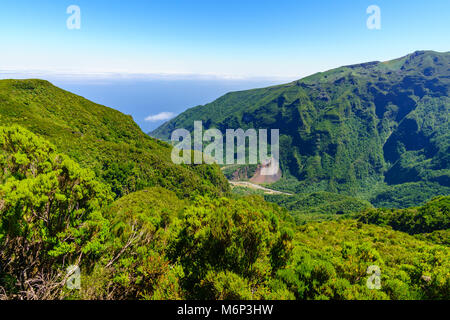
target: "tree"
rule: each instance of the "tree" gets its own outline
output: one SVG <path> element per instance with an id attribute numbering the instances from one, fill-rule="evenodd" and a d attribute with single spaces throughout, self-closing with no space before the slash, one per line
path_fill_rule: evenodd
<path id="1" fill-rule="evenodd" d="M 54 297 L 64 283 L 65 272 L 64 267 L 69 264 L 81 264 L 82 260 L 100 254 L 102 245 L 108 232 L 108 221 L 102 217 L 101 209 L 112 200 L 110 189 L 98 182 L 92 172 L 82 168 L 66 156 L 57 153 L 51 144 L 20 127 L 0 127 L 0 163 L 2 163 L 0 193 L 0 285 L 7 292 L 12 293 L 12 297 L 24 297 L 34 299 L 42 299 Z"/>

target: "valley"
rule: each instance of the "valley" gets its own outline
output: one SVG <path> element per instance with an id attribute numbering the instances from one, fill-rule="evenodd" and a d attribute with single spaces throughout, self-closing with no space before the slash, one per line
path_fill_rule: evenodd
<path id="1" fill-rule="evenodd" d="M 44 80 L 0 80 L 0 299 L 25 300 L 426 300 L 449 300 L 450 272 L 449 120 L 449 53 L 417 52 L 397 60 L 343 67 L 280 86 L 230 93 L 210 104 L 190 109 L 151 134 L 165 139 L 175 127 L 189 128 L 192 120 L 202 120 L 212 128 L 280 128 L 280 169 L 270 182 L 257 179 L 264 164 L 220 167 L 216 164 L 174 164 L 171 158 L 172 145 L 143 133 L 131 117 L 58 88 Z M 68 269 L 72 270 L 77 267 L 82 280 L 77 290 L 66 287 Z M 375 289 L 367 283 L 374 265 L 380 272 L 380 287 Z"/>
<path id="2" fill-rule="evenodd" d="M 283 177 L 278 181 L 273 181 L 271 188 L 290 193 L 307 193 L 323 191 L 358 197 L 370 201 L 374 206 L 405 207 L 423 204 L 437 194 L 450 195 L 450 142 L 449 133 L 450 125 L 449 74 L 450 54 L 430 51 L 418 51 L 404 57 L 384 62 L 372 62 L 346 66 L 320 73 L 286 84 L 264 88 L 229 93 L 208 104 L 189 109 L 152 132 L 151 136 L 167 140 L 175 128 L 184 128 L 192 132 L 194 121 L 203 121 L 207 129 L 216 128 L 222 131 L 229 129 L 280 129 L 280 163 Z"/>

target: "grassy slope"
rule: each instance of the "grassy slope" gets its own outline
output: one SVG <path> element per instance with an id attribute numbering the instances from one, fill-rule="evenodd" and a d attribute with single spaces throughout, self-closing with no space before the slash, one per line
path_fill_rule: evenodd
<path id="1" fill-rule="evenodd" d="M 94 170 L 100 177 L 119 188 L 121 193 L 127 193 L 148 186 L 160 185 L 176 191 L 179 196 L 190 196 L 196 193 L 221 194 L 229 189 L 227 183 L 217 166 L 201 166 L 191 167 L 174 165 L 170 160 L 171 147 L 167 144 L 145 135 L 131 117 L 112 109 L 94 103 L 81 97 L 58 88 L 46 81 L 38 80 L 0 80 L 0 123 L 4 125 L 18 124 L 47 139 L 56 145 L 59 151 L 67 154 L 79 163 Z M 104 173 L 111 167 L 116 168 L 115 172 Z"/>

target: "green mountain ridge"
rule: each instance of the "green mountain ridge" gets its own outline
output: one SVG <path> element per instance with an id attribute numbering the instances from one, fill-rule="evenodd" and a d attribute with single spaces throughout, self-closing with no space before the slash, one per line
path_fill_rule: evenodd
<path id="1" fill-rule="evenodd" d="M 58 88 L 43 80 L 29 79 L 31 80 L 0 80 L 0 125 L 19 125 L 48 140 L 56 146 L 58 151 L 66 154 L 84 167 L 92 169 L 103 181 L 110 185 L 118 197 L 151 186 L 162 186 L 176 192 L 178 196 L 187 197 L 202 193 L 223 194 L 229 191 L 228 183 L 217 166 L 178 166 L 173 164 L 170 157 L 171 145 L 149 137 L 141 130 L 131 117 L 123 114 L 118 111 L 92 102 L 84 98 Z"/>
<path id="2" fill-rule="evenodd" d="M 280 190 L 299 193 L 325 191 L 357 196 L 371 201 L 373 205 L 404 207 L 420 204 L 436 195 L 450 194 L 450 97 L 450 52 L 417 51 L 404 57 L 386 62 L 372 62 L 347 66 L 316 74 L 287 84 L 265 88 L 229 93 L 206 105 L 191 108 L 149 134 L 159 139 L 168 140 L 172 131 L 178 128 L 193 130 L 193 122 L 202 120 L 205 129 L 217 128 L 223 132 L 227 129 L 248 128 L 280 129 L 280 156 L 283 179 L 271 186 Z"/>

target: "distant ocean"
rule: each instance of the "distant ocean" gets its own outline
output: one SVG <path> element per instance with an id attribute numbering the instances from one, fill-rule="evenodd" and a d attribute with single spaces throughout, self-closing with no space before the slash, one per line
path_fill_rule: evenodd
<path id="1" fill-rule="evenodd" d="M 38 78 L 48 80 L 59 87 L 84 97 L 92 101 L 118 110 L 133 117 L 134 121 L 147 133 L 161 125 L 165 121 L 150 122 L 144 120 L 149 116 L 158 114 L 162 112 L 169 112 L 177 115 L 189 108 L 211 102 L 228 92 L 269 86 L 282 83 L 287 80 L 249 79 L 227 79 L 214 77 L 186 76 L 182 77 L 164 76 L 155 76 L 151 78 L 139 77 L 133 78 L 119 77 L 91 77 L 85 78 L 81 75 L 74 77 L 47 76 L 40 74 L 17 74 L 13 73 L 5 74 L 0 71 L 0 78 Z"/>

